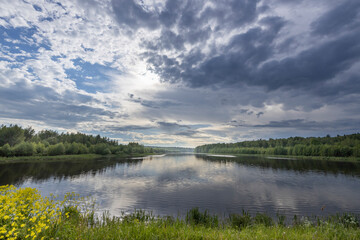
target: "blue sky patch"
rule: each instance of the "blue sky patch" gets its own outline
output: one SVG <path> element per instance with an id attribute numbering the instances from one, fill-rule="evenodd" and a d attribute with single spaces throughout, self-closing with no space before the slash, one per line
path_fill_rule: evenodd
<path id="1" fill-rule="evenodd" d="M 75 81 L 78 88 L 90 93 L 102 92 L 106 92 L 109 86 L 110 78 L 106 73 L 109 71 L 114 71 L 114 69 L 110 67 L 102 65 L 96 63 L 92 64 L 81 59 L 77 58 L 78 59 L 73 60 L 74 64 L 77 68 L 66 69 L 65 71 L 67 75 L 71 80 Z"/>
<path id="2" fill-rule="evenodd" d="M 10 57 L 14 54 L 20 54 L 20 56 L 15 56 L 15 60 L 19 63 L 21 63 L 28 59 L 33 58 L 40 48 L 44 48 L 48 50 L 51 49 L 49 44 L 37 43 L 35 37 L 34 39 L 34 34 L 37 33 L 37 29 L 35 27 L 31 28 L 20 27 L 18 28 L 6 28 L 0 25 L 0 44 L 4 50 L 4 54 L 9 55 Z M 24 56 L 20 53 L 30 53 L 32 56 Z"/>

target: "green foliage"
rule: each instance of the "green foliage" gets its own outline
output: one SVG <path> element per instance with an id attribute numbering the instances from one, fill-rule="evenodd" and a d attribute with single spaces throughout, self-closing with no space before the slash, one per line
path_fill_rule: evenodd
<path id="1" fill-rule="evenodd" d="M 4 125 L 2 125 L 0 129 L 0 146 L 2 146 L 6 144 L 8 144 L 11 146 L 15 146 L 15 145 L 20 143 L 25 140 L 24 134 L 24 130 L 20 127 L 17 125 L 11 125 L 8 127 Z"/>
<path id="2" fill-rule="evenodd" d="M 155 152 L 153 148 L 145 147 L 137 143 L 132 142 L 127 145 L 118 144 L 118 142 L 105 137 L 88 135 L 81 133 L 61 133 L 51 130 L 43 130 L 37 133 L 30 127 L 24 129 L 16 125 L 12 125 L 8 126 L 2 125 L 0 129 L 0 156 L 5 157 L 17 156 L 48 155 L 53 156 L 66 154 L 70 155 L 94 153 L 103 155 L 114 154 L 142 154 Z M 158 150 L 157 152 L 162 152 L 164 151 Z"/>
<path id="3" fill-rule="evenodd" d="M 339 214 L 332 216 L 331 215 L 328 219 L 328 221 L 333 223 L 335 224 L 339 224 L 347 228 L 360 228 L 360 217 L 353 214 L 345 213 L 343 214 Z"/>
<path id="4" fill-rule="evenodd" d="M 10 145 L 8 143 L 4 145 L 5 146 L 0 147 L 0 156 L 7 157 L 12 156 L 12 153 Z"/>
<path id="5" fill-rule="evenodd" d="M 57 143 L 59 144 L 51 145 L 47 148 L 47 154 L 51 156 L 60 155 L 66 154 L 65 153 L 65 147 L 63 143 Z"/>
<path id="6" fill-rule="evenodd" d="M 126 215 L 123 217 L 123 221 L 130 222 L 146 222 L 153 221 L 155 218 L 150 211 L 150 214 L 143 210 L 135 210 L 134 212 L 128 215 Z"/>
<path id="7" fill-rule="evenodd" d="M 27 142 L 22 142 L 14 147 L 13 150 L 12 150 L 15 156 L 32 156 L 35 152 L 35 148 L 33 143 Z"/>
<path id="8" fill-rule="evenodd" d="M 333 137 L 328 136 L 315 138 L 315 137 L 306 138 L 298 137 L 292 137 L 285 139 L 276 139 L 249 141 L 225 144 L 226 143 L 211 144 L 199 146 L 195 148 L 195 152 L 200 153 L 211 153 L 234 154 L 257 154 L 280 155 L 307 156 L 338 157 L 360 157 L 360 133 L 356 134 Z"/>
<path id="9" fill-rule="evenodd" d="M 229 219 L 230 225 L 235 228 L 241 228 L 239 229 L 245 228 L 252 225 L 252 219 L 251 215 L 247 212 L 243 210 L 242 214 L 230 214 Z"/>
<path id="10" fill-rule="evenodd" d="M 191 225 L 202 225 L 208 227 L 217 227 L 219 224 L 218 217 L 215 215 L 210 215 L 206 209 L 204 212 L 200 212 L 199 209 L 200 208 L 194 208 L 187 212 L 186 219 L 186 223 L 190 224 Z"/>
<path id="11" fill-rule="evenodd" d="M 42 197 L 36 189 L 27 188 L 17 189 L 12 186 L 0 186 L 0 239 L 112 239 L 236 239 L 281 239 L 292 240 L 303 239 L 307 240 L 344 239 L 360 239 L 360 229 L 358 216 L 347 214 L 332 216 L 322 219 L 316 218 L 317 222 L 312 222 L 306 218 L 294 225 L 274 225 L 265 214 L 258 214 L 254 217 L 243 211 L 243 215 L 234 215 L 233 221 L 225 218 L 223 224 L 219 225 L 216 219 L 205 212 L 201 212 L 197 209 L 190 210 L 187 215 L 190 216 L 191 222 L 184 221 L 179 218 L 163 217 L 155 217 L 150 213 L 141 210 L 121 217 L 115 217 L 105 213 L 99 218 L 94 212 L 94 204 L 85 199 L 73 193 L 67 194 L 63 201 L 55 200 L 54 196 L 48 197 Z"/>
<path id="12" fill-rule="evenodd" d="M 273 225 L 274 223 L 272 218 L 264 213 L 257 213 L 254 218 L 254 223 L 257 224 L 263 224 L 265 226 L 269 227 Z"/>
<path id="13" fill-rule="evenodd" d="M 78 154 L 85 154 L 89 153 L 89 151 L 86 145 L 82 144 L 78 144 L 79 148 Z"/>
<path id="14" fill-rule="evenodd" d="M 275 214 L 277 215 L 277 224 L 281 226 L 285 226 L 286 216 L 279 213 Z"/>
<path id="15" fill-rule="evenodd" d="M 24 133 L 25 141 L 29 141 L 33 139 L 31 138 L 33 138 L 35 134 L 35 130 L 30 127 L 24 129 Z"/>
<path id="16" fill-rule="evenodd" d="M 45 145 L 42 143 L 40 142 L 35 145 L 35 149 L 36 153 L 41 155 L 45 153 L 45 149 L 46 149 Z"/>
<path id="17" fill-rule="evenodd" d="M 69 144 L 71 143 L 67 143 L 63 144 L 65 145 L 65 150 L 66 154 L 74 155 L 75 154 L 79 154 L 80 147 L 78 143 L 74 142 L 73 143 Z"/>
<path id="18" fill-rule="evenodd" d="M 103 143 L 98 143 L 100 144 L 96 144 L 94 150 L 96 154 L 107 155 L 107 154 L 111 154 L 111 152 L 107 144 Z"/>

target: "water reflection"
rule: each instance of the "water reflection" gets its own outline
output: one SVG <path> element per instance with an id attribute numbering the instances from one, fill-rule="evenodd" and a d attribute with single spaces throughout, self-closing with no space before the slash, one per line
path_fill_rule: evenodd
<path id="1" fill-rule="evenodd" d="M 243 165 L 252 166 L 257 166 L 263 168 L 282 169 L 287 170 L 291 170 L 301 172 L 305 172 L 312 171 L 325 173 L 340 174 L 355 176 L 360 177 L 360 162 L 337 161 L 315 160 L 303 159 L 279 158 L 267 158 L 259 156 L 245 156 L 233 158 L 227 158 L 205 155 L 195 155 L 196 158 L 201 159 L 206 159 L 207 161 L 222 162 L 235 162 Z"/>
<path id="2" fill-rule="evenodd" d="M 187 210 L 193 207 L 199 207 L 218 214 L 238 212 L 244 209 L 254 213 L 258 211 L 267 212 L 273 216 L 278 211 L 291 216 L 295 214 L 304 215 L 318 214 L 324 215 L 332 213 L 347 211 L 360 213 L 360 194 L 358 190 L 360 186 L 360 172 L 358 163 L 346 163 L 304 160 L 270 159 L 255 157 L 230 158 L 200 155 L 179 154 L 139 159 L 104 158 L 100 159 L 34 163 L 16 163 L 0 165 L 0 184 L 15 184 L 22 187 L 35 187 L 41 190 L 43 194 L 53 193 L 63 195 L 67 192 L 72 191 L 95 198 L 100 208 L 108 210 L 113 214 L 118 215 L 123 211 L 131 211 L 135 209 L 143 209 L 152 210 L 155 214 L 166 215 L 184 214 Z M 326 210 L 320 211 L 324 205 Z"/>
<path id="3" fill-rule="evenodd" d="M 25 180 L 31 179 L 35 182 L 41 183 L 41 181 L 50 179 L 50 178 L 62 181 L 62 179 L 74 177 L 84 174 L 90 174 L 95 175 L 115 168 L 117 163 L 124 163 L 132 165 L 137 164 L 143 160 L 141 159 L 136 159 L 129 161 L 128 159 L 103 157 L 105 158 L 93 159 L 88 159 L 84 160 L 80 159 L 68 161 L 48 161 L 24 162 L 1 164 L 0 167 L 0 185 L 12 184 L 15 185 L 21 185 Z"/>

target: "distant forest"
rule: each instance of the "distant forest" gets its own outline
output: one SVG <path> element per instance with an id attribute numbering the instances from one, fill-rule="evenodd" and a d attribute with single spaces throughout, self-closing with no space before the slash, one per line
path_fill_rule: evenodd
<path id="1" fill-rule="evenodd" d="M 168 153 L 191 153 L 189 152 L 193 153 L 194 152 L 194 148 L 180 147 L 164 147 L 152 146 L 150 147 L 154 149 L 155 150 L 157 150 L 162 151 Z"/>
<path id="2" fill-rule="evenodd" d="M 233 143 L 223 143 L 203 145 L 195 148 L 195 153 L 211 153 L 234 154 L 256 154 L 279 155 L 308 156 L 337 157 L 360 157 L 360 133 L 341 136 L 331 137 L 328 135 L 325 137 L 310 137 L 306 138 L 300 137 L 293 137 L 280 139 L 276 139 L 248 141 Z"/>
<path id="3" fill-rule="evenodd" d="M 57 131 L 49 130 L 43 130 L 37 133 L 31 127 L 23 128 L 17 125 L 9 125 L 11 126 L 0 125 L 0 156 L 4 157 L 21 156 L 46 156 L 63 155 L 86 154 L 90 153 L 103 155 L 112 154 L 139 154 L 161 152 L 161 150 L 153 149 L 149 147 L 145 147 L 137 143 L 131 142 L 127 145 L 118 144 L 118 142 L 105 137 L 88 135 L 81 133 L 58 133 Z"/>

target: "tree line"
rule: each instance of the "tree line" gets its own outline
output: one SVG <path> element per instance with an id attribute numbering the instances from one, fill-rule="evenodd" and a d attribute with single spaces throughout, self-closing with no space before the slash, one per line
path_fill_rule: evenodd
<path id="1" fill-rule="evenodd" d="M 195 148 L 195 153 L 213 153 L 236 154 L 256 154 L 279 155 L 308 156 L 339 157 L 360 157 L 360 133 L 355 134 L 332 137 L 328 135 L 324 137 L 295 137 L 276 139 L 263 140 L 263 139 L 251 141 L 246 141 L 234 143 L 222 143 L 202 145 Z"/>
<path id="2" fill-rule="evenodd" d="M 126 145 L 120 144 L 116 141 L 105 137 L 89 135 L 82 133 L 58 133 L 57 131 L 49 130 L 43 130 L 36 133 L 32 127 L 22 128 L 21 126 L 15 125 L 5 126 L 7 125 L 0 125 L 0 156 L 4 157 L 21 156 L 32 156 L 36 155 L 41 156 L 67 155 L 82 154 L 86 154 L 91 153 L 104 155 L 111 154 L 134 154 L 155 153 L 160 151 L 132 142 Z"/>

